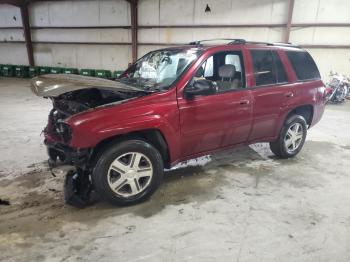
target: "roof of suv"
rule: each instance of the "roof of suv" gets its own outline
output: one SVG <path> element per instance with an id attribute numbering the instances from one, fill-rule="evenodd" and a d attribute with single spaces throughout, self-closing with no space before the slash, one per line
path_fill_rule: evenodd
<path id="1" fill-rule="evenodd" d="M 187 45 L 176 46 L 165 48 L 163 49 L 188 49 L 196 47 L 196 48 L 200 49 L 205 50 L 221 46 L 244 45 L 245 45 L 250 48 L 255 47 L 264 47 L 288 49 L 297 49 L 302 50 L 300 46 L 292 44 L 293 43 L 275 43 L 263 42 L 249 41 L 242 39 L 225 39 L 222 38 L 218 39 L 212 39 L 196 41 L 191 42 Z M 218 41 L 226 41 L 223 43 L 218 43 Z"/>

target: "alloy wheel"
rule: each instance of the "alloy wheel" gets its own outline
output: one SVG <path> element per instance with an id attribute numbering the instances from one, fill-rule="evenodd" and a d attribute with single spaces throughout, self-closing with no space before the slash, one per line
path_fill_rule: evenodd
<path id="1" fill-rule="evenodd" d="M 285 146 L 288 153 L 292 153 L 298 149 L 302 142 L 303 138 L 303 128 L 301 124 L 299 123 L 294 123 L 294 124 L 290 126 L 285 136 L 284 141 Z"/>
<path id="2" fill-rule="evenodd" d="M 146 189 L 149 185 L 151 181 L 153 174 L 153 167 L 151 162 L 148 157 L 141 153 L 137 152 L 128 152 L 116 158 L 111 164 L 108 171 L 108 183 L 112 191 L 121 196 L 126 197 L 131 197 L 140 193 Z"/>

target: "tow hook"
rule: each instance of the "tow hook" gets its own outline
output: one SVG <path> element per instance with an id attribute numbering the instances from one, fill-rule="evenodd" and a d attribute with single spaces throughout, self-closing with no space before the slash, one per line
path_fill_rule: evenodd
<path id="1" fill-rule="evenodd" d="M 90 201 L 90 197 L 92 189 L 92 185 L 89 174 L 83 171 L 78 169 L 79 170 L 72 170 L 68 171 L 65 178 L 64 189 L 64 193 L 65 203 L 79 208 L 83 208 L 89 205 Z"/>

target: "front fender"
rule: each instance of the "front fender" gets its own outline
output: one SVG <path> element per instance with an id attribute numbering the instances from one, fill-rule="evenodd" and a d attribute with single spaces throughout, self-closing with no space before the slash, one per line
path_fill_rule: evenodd
<path id="1" fill-rule="evenodd" d="M 160 131 L 164 137 L 168 145 L 171 160 L 178 158 L 180 147 L 178 141 L 177 142 L 179 133 L 178 126 L 170 123 L 176 123 L 176 121 L 169 122 L 167 119 L 159 115 L 144 115 L 114 122 L 110 122 L 88 123 L 81 123 L 74 126 L 73 131 L 72 138 L 70 142 L 70 146 L 76 148 L 92 148 L 104 140 L 109 138 L 134 132 L 150 129 L 156 129 Z"/>
<path id="2" fill-rule="evenodd" d="M 160 131 L 165 139 L 169 147 L 169 151 L 171 160 L 175 159 L 179 156 L 180 148 L 179 138 L 180 134 L 179 113 L 176 97 L 176 89 L 172 89 L 165 92 L 161 92 L 142 97 L 123 104 L 100 108 L 73 116 L 65 121 L 71 127 L 72 133 L 72 138 L 70 142 L 70 146 L 76 148 L 93 148 L 101 142 L 109 138 L 134 132 L 150 129 L 156 129 Z"/>

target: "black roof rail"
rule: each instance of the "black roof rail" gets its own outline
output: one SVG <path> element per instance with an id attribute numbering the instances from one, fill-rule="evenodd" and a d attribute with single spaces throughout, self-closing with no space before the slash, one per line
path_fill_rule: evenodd
<path id="1" fill-rule="evenodd" d="M 223 41 L 230 41 L 229 43 L 237 42 L 238 44 L 238 42 L 243 43 L 245 43 L 245 40 L 243 39 L 239 39 L 223 38 L 218 38 L 214 39 L 210 39 L 194 41 L 190 42 L 189 45 L 201 45 L 202 43 L 203 42 L 218 41 L 218 40 Z"/>
<path id="2" fill-rule="evenodd" d="M 283 46 L 288 47 L 301 48 L 300 46 L 290 43 L 276 43 L 264 42 L 252 41 L 248 41 L 244 39 L 238 39 L 222 38 L 218 38 L 216 39 L 211 39 L 195 41 L 189 43 L 189 45 L 201 45 L 203 41 L 204 42 L 216 41 L 218 40 L 229 41 L 228 44 L 259 44 L 271 46 Z"/>
<path id="3" fill-rule="evenodd" d="M 290 43 L 275 43 L 265 42 L 249 41 L 245 41 L 245 39 L 243 44 L 259 44 L 271 46 L 281 46 L 290 47 L 301 48 L 300 46 Z M 228 44 L 242 44 L 242 42 L 233 41 Z"/>
<path id="4" fill-rule="evenodd" d="M 289 43 L 291 42 L 286 43 L 282 43 L 276 42 L 278 43 L 271 43 L 275 46 L 283 46 L 288 47 L 301 48 L 301 46 L 295 44 Z"/>
<path id="5" fill-rule="evenodd" d="M 267 45 L 271 45 L 273 44 L 268 42 L 252 41 L 248 41 L 244 40 L 244 42 L 236 41 L 231 42 L 228 44 L 260 44 Z"/>

